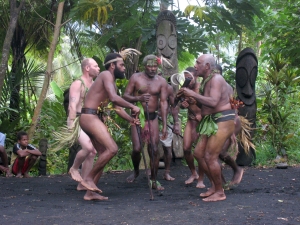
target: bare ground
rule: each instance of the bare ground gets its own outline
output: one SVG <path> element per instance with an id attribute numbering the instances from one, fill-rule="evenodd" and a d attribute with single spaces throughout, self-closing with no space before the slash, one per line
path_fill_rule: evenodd
<path id="1" fill-rule="evenodd" d="M 176 161 L 171 170 L 171 175 L 177 179 L 171 182 L 162 180 L 163 169 L 159 170 L 158 180 L 166 189 L 162 192 L 154 191 L 154 200 L 150 200 L 145 172 L 141 171 L 140 175 L 135 182 L 130 184 L 126 182 L 126 177 L 132 172 L 114 173 L 104 174 L 98 185 L 103 191 L 103 195 L 109 197 L 109 201 L 83 201 L 84 192 L 76 191 L 77 183 L 71 179 L 68 175 L 36 177 L 27 179 L 0 177 L 1 194 L 0 199 L 1 225 L 28 224 L 98 224 L 104 225 L 113 224 L 159 224 L 281 224 L 300 224 L 300 167 L 288 167 L 288 169 L 277 169 L 273 168 L 261 169 L 246 167 L 243 179 L 240 185 L 225 192 L 227 197 L 225 201 L 210 203 L 203 202 L 198 195 L 206 190 L 195 188 L 196 183 L 185 186 L 184 182 L 190 174 L 188 168 L 182 165 L 180 161 Z M 227 166 L 224 170 L 225 178 L 230 180 L 232 172 Z M 207 179 L 204 184 L 209 185 Z"/>

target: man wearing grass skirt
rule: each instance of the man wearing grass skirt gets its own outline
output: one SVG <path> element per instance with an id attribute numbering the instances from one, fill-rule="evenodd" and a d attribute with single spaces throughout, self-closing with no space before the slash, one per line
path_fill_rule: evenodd
<path id="1" fill-rule="evenodd" d="M 227 84 L 222 76 L 216 68 L 216 62 L 214 57 L 208 54 L 204 54 L 197 58 L 195 66 L 195 75 L 203 78 L 203 80 L 200 87 L 199 94 L 187 88 L 179 89 L 178 96 L 190 97 L 194 98 L 201 109 L 202 119 L 198 127 L 198 130 L 201 136 L 201 141 L 199 141 L 194 151 L 194 155 L 198 162 L 198 166 L 201 167 L 209 178 L 211 185 L 207 192 L 199 194 L 206 202 L 226 200 L 226 197 L 222 185 L 221 170 L 218 159 L 225 141 L 233 134 L 235 126 L 234 124 L 235 112 L 231 108 Z"/>

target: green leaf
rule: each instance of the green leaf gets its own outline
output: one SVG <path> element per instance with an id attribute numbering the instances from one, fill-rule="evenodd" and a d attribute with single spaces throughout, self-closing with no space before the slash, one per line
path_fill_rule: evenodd
<path id="1" fill-rule="evenodd" d="M 145 118 L 144 109 L 141 103 L 142 102 L 137 102 L 137 104 L 136 104 L 140 109 L 139 119 L 141 123 L 141 127 L 144 128 L 145 124 Z"/>
<path id="2" fill-rule="evenodd" d="M 51 88 L 53 91 L 57 99 L 62 100 L 63 98 L 63 92 L 60 88 L 55 81 L 52 81 L 50 84 Z"/>

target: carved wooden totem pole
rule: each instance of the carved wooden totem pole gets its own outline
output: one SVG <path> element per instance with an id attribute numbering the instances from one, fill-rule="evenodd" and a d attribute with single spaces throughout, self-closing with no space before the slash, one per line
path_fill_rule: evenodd
<path id="1" fill-rule="evenodd" d="M 168 10 L 164 10 L 159 13 L 159 14 L 156 21 L 156 35 L 158 56 L 162 56 L 165 58 L 169 60 L 169 62 L 174 66 L 172 67 L 165 62 L 163 62 L 163 66 L 162 64 L 163 70 L 163 76 L 165 77 L 169 77 L 174 74 L 179 72 L 178 71 L 177 46 L 177 39 L 176 22 L 176 18 L 172 12 Z"/>
<path id="2" fill-rule="evenodd" d="M 178 69 L 177 46 L 177 39 L 176 22 L 176 18 L 172 12 L 164 8 L 159 14 L 156 21 L 156 29 L 157 51 L 157 56 L 161 56 L 165 58 L 170 62 L 172 66 L 163 61 L 162 68 L 163 77 L 167 78 L 174 74 L 178 73 Z M 183 140 L 177 135 L 173 135 L 173 147 L 174 153 L 176 158 L 183 158 Z M 163 155 L 163 152 L 161 144 L 159 146 L 160 155 Z M 174 91 L 178 90 L 178 87 L 174 87 Z"/>
<path id="3" fill-rule="evenodd" d="M 254 51 L 250 48 L 245 48 L 239 53 L 236 63 L 236 84 L 237 98 L 243 102 L 245 106 L 240 108 L 239 109 L 239 115 L 243 116 L 249 120 L 252 124 L 252 128 L 256 128 L 256 113 L 257 109 L 255 89 L 255 84 L 258 71 L 258 63 L 257 58 Z M 249 154 L 247 155 L 242 147 L 239 142 L 239 152 L 236 161 L 238 165 L 245 166 L 249 166 L 256 157 L 254 149 L 251 148 Z M 251 131 L 251 137 L 253 140 L 254 131 Z"/>

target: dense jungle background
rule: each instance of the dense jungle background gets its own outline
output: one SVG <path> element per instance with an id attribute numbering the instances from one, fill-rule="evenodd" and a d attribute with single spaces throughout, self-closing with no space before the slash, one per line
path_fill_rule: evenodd
<path id="1" fill-rule="evenodd" d="M 63 105 L 63 91 L 69 87 L 72 81 L 81 75 L 80 62 L 85 57 L 93 57 L 104 71 L 103 62 L 106 53 L 117 52 L 124 48 L 134 48 L 142 51 L 142 56 L 134 58 L 133 63 L 127 62 L 127 79 L 136 70 L 140 68 L 140 62 L 146 54 L 156 54 L 155 23 L 162 4 L 174 13 L 177 19 L 178 55 L 179 71 L 183 71 L 186 67 L 194 65 L 196 57 L 202 53 L 212 53 L 223 68 L 223 73 L 228 83 L 235 86 L 235 68 L 237 56 L 242 49 L 249 47 L 255 51 L 258 59 L 259 70 L 256 82 L 257 112 L 257 120 L 254 143 L 256 147 L 256 155 L 255 166 L 272 166 L 281 157 L 288 160 L 289 165 L 299 164 L 300 160 L 299 97 L 300 51 L 300 2 L 296 0 L 266 0 L 262 1 L 248 0 L 200 0 L 196 1 L 112 0 L 69 0 L 65 1 L 45 0 L 0 0 L 0 41 L 1 51 L 0 78 L 0 132 L 7 134 L 6 147 L 8 153 L 16 141 L 16 133 L 21 130 L 27 131 L 32 144 L 38 146 L 40 139 L 47 139 L 49 148 L 47 154 L 47 174 L 66 174 L 69 152 L 67 147 L 58 151 L 51 151 L 51 145 L 54 141 L 53 133 L 66 124 L 66 115 Z M 123 170 L 132 168 L 130 156 L 131 144 L 128 124 L 111 112 L 110 130 L 119 147 L 119 154 L 107 165 L 106 170 Z M 128 80 L 117 80 L 117 85 L 121 96 Z M 183 128 L 186 121 L 185 113 L 183 109 L 180 114 Z M 37 167 L 32 174 L 37 174 Z"/>

